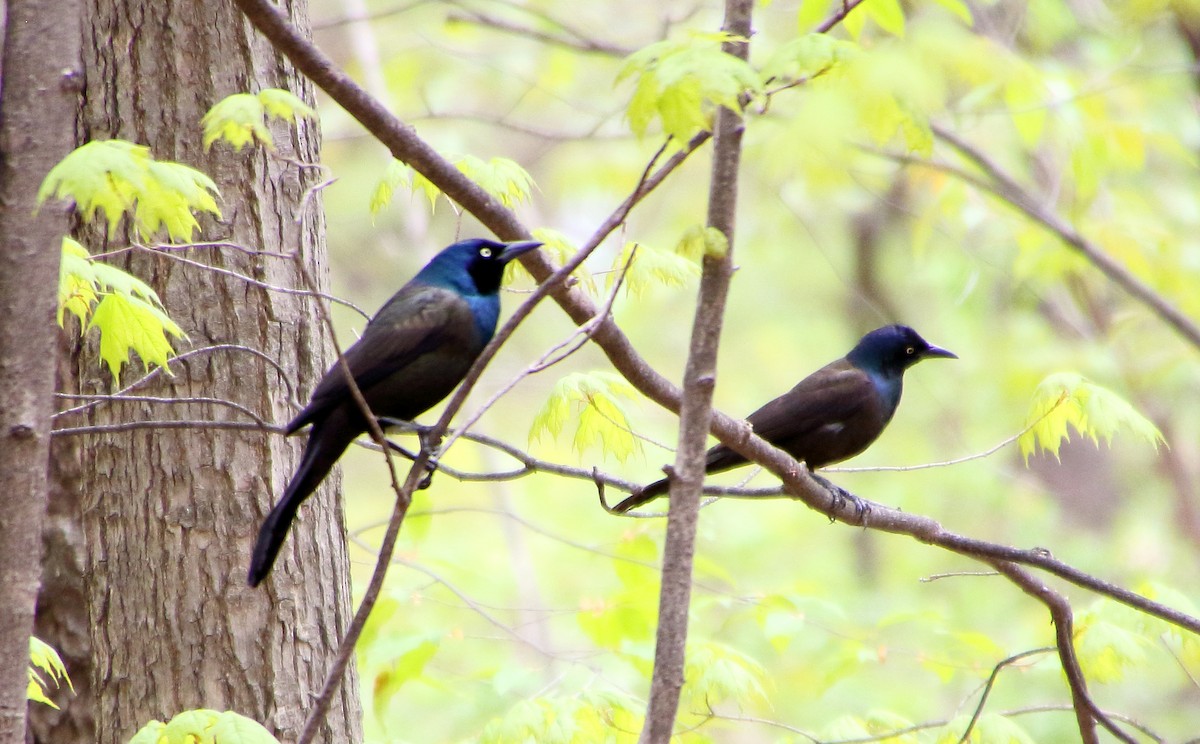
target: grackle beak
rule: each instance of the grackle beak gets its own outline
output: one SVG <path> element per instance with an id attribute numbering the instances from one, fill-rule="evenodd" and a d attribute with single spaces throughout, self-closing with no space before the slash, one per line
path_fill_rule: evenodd
<path id="1" fill-rule="evenodd" d="M 543 241 L 529 240 L 527 241 L 519 241 L 507 243 L 500 257 L 501 260 L 506 263 L 526 253 L 543 245 Z"/>
<path id="2" fill-rule="evenodd" d="M 920 355 L 923 358 L 932 357 L 958 359 L 956 354 L 946 349 L 933 345 L 929 345 L 926 349 L 922 351 Z"/>

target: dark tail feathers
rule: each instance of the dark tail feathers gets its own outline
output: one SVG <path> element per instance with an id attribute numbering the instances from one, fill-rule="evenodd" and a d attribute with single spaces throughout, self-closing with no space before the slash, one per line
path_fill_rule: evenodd
<path id="1" fill-rule="evenodd" d="M 667 493 L 669 489 L 669 479 L 662 479 L 649 485 L 634 493 L 613 507 L 612 511 L 618 513 L 624 513 L 641 506 Z"/>
<path id="2" fill-rule="evenodd" d="M 324 479 L 354 437 L 344 438 L 336 425 L 327 428 L 323 422 L 316 424 L 310 434 L 301 463 L 280 500 L 263 522 L 253 550 L 248 576 L 249 586 L 256 587 L 265 579 L 272 569 L 301 503 L 310 496 Z"/>

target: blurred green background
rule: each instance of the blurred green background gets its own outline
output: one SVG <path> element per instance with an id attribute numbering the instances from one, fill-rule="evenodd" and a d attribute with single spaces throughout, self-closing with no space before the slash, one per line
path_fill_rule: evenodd
<path id="1" fill-rule="evenodd" d="M 1057 453 L 1023 461 L 1016 446 L 955 466 L 914 471 L 833 474 L 834 481 L 867 498 L 930 517 L 963 534 L 1020 547 L 1040 546 L 1082 569 L 1185 609 L 1197 590 L 1198 352 L 1042 228 L 994 197 L 937 168 L 899 165 L 887 152 L 973 169 L 923 127 L 931 121 L 973 144 L 1077 229 L 1192 318 L 1200 318 L 1200 205 L 1195 152 L 1200 139 L 1196 60 L 1187 38 L 1200 24 L 1200 4 L 1186 2 L 868 2 L 831 36 L 858 45 L 855 68 L 750 104 L 739 194 L 735 263 L 715 404 L 730 415 L 744 415 L 849 349 L 863 331 L 904 321 L 961 358 L 913 368 L 899 413 L 879 442 L 847 467 L 915 465 L 979 453 L 1024 429 L 1036 384 L 1051 372 L 1074 371 L 1126 398 L 1165 433 L 1170 449 L 1119 432 L 1109 445 L 1077 435 Z M 619 519 L 600 510 L 592 483 L 541 474 L 503 482 L 459 483 L 443 474 L 415 497 L 385 594 L 359 655 L 373 741 L 634 741 L 648 691 L 664 519 Z M 993 667 L 1008 656 L 1054 644 L 1047 610 L 977 564 L 908 539 L 835 525 L 796 501 L 720 501 L 702 510 L 690 631 L 691 662 L 679 720 L 682 741 L 768 742 L 840 739 L 958 718 L 896 741 L 957 740 Z M 616 82 L 626 54 L 664 38 L 685 42 L 720 28 L 720 3 L 313 1 L 314 39 L 444 155 L 514 159 L 537 184 L 518 210 L 527 226 L 556 230 L 578 246 L 628 194 L 663 138 L 656 124 L 638 139 L 625 117 L 634 82 Z M 334 292 L 372 312 L 443 245 L 484 231 L 448 204 L 402 188 L 375 216 L 368 206 L 390 156 L 343 112 L 323 98 L 324 161 L 338 180 L 324 191 Z M 1200 732 L 1197 640 L 1051 579 L 1076 607 L 1079 650 L 1099 704 L 1174 741 Z M 623 462 L 598 446 L 577 452 L 567 431 L 530 440 L 531 424 L 563 375 L 610 369 L 598 349 L 586 346 L 562 363 L 524 380 L 484 416 L 477 429 L 552 461 L 649 482 L 672 460 L 675 419 L 642 398 L 623 400 L 632 427 L 650 440 Z M 1050 651 L 1003 670 L 987 703 L 986 741 L 1073 741 L 1078 736 L 1058 658 Z M 705 215 L 711 146 L 705 146 L 638 208 L 587 264 L 604 296 L 605 276 L 628 240 L 667 254 Z M 651 365 L 678 381 L 686 357 L 696 283 L 619 294 L 614 316 Z M 359 449 L 343 458 L 355 577 L 365 585 L 393 498 L 379 455 Z M 471 411 L 573 329 L 559 308 L 544 302 L 505 347 L 464 409 Z M 762 70 L 841 3 L 757 3 L 750 63 Z M 516 465 L 498 452 L 460 442 L 447 459 L 465 470 L 500 471 Z M 364 321 L 335 307 L 344 342 Z M 531 285 L 525 277 L 504 298 L 507 315 Z"/>

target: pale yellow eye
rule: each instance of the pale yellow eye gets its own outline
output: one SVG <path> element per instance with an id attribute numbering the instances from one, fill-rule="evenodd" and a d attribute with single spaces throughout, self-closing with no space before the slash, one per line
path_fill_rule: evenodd
<path id="1" fill-rule="evenodd" d="M 486 248 L 480 248 L 479 255 L 484 258 L 488 258 L 492 257 L 492 249 L 484 247 Z"/>
<path id="2" fill-rule="evenodd" d="M 911 356 L 915 354 L 916 350 L 914 346 L 908 346 L 906 349 L 906 354 Z"/>

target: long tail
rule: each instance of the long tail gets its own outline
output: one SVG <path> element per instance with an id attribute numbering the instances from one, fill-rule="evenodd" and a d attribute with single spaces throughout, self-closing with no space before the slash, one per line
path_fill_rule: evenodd
<path id="1" fill-rule="evenodd" d="M 624 513 L 641 506 L 667 493 L 669 489 L 669 479 L 662 479 L 649 485 L 634 493 L 613 507 L 612 511 L 618 513 Z"/>
<path id="2" fill-rule="evenodd" d="M 334 415 L 334 419 L 317 422 L 310 434 L 301 463 L 280 500 L 264 520 L 252 553 L 248 577 L 249 586 L 256 587 L 265 579 L 272 569 L 301 503 L 310 496 L 324 479 L 355 436 L 343 422 Z"/>
<path id="3" fill-rule="evenodd" d="M 611 511 L 617 513 L 624 513 L 643 505 L 669 492 L 669 479 L 661 479 L 639 490 L 613 507 Z M 706 474 L 721 472 L 745 463 L 746 459 L 722 445 L 717 445 L 708 450 L 706 457 Z"/>

